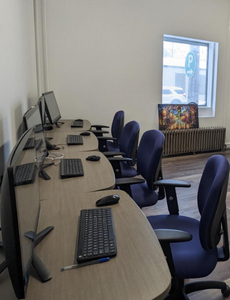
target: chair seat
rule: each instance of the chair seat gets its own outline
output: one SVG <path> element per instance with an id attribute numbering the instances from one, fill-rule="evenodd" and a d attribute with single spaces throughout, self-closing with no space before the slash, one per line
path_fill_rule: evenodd
<path id="1" fill-rule="evenodd" d="M 150 206 L 156 204 L 158 200 L 158 194 L 155 192 L 149 189 L 146 183 L 143 183 L 141 184 L 132 185 L 131 187 L 132 197 L 133 199 L 137 204 L 140 208 L 147 206 Z"/>
<path id="2" fill-rule="evenodd" d="M 138 174 L 137 170 L 133 167 L 127 164 L 127 162 L 121 162 L 120 165 L 121 173 L 123 178 L 128 177 L 134 177 L 138 175 Z"/>
<path id="3" fill-rule="evenodd" d="M 174 229 L 186 231 L 190 233 L 193 237 L 191 241 L 187 242 L 179 243 L 171 243 L 171 249 L 175 267 L 178 278 L 181 279 L 195 278 L 204 277 L 208 275 L 212 272 L 216 265 L 218 260 L 218 256 L 217 249 L 215 248 L 211 250 L 204 250 L 201 245 L 199 235 L 199 226 L 200 222 L 194 219 L 188 217 L 176 215 L 162 215 L 158 216 L 153 216 L 147 217 L 153 229 Z"/>
<path id="4" fill-rule="evenodd" d="M 108 151 L 118 151 L 116 152 L 120 151 L 119 146 L 114 143 L 110 141 L 107 141 L 107 147 Z"/>

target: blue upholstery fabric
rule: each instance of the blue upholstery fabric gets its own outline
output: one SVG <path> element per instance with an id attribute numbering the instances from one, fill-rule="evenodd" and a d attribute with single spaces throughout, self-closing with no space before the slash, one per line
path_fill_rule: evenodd
<path id="1" fill-rule="evenodd" d="M 199 233 L 199 228 L 200 222 L 194 219 L 182 216 L 176 215 L 162 215 L 160 216 L 152 216 L 148 217 L 149 222 L 150 222 L 153 229 L 174 229 L 183 230 L 189 232 L 193 236 L 192 240 L 188 242 L 178 243 L 171 243 L 171 248 L 175 267 L 178 278 L 183 279 L 204 277 L 208 275 L 212 272 L 216 265 L 218 259 L 217 250 L 216 248 L 209 250 L 204 250 L 200 242 Z"/>
<path id="2" fill-rule="evenodd" d="M 224 222 L 226 206 L 226 198 L 229 169 L 229 164 L 226 158 L 221 155 L 214 155 L 208 159 L 201 178 L 198 193 L 198 207 L 201 214 L 200 221 L 188 217 L 176 215 L 170 215 L 150 216 L 148 219 L 153 229 L 176 229 L 189 232 L 192 236 L 192 240 L 187 242 L 175 243 L 170 244 L 177 277 L 183 280 L 183 279 L 204 277 L 211 273 L 219 260 L 217 247 L 219 240 L 219 233 L 221 226 L 221 220 Z M 225 240 L 227 251 L 228 252 L 228 242 Z M 225 222 L 223 228 L 228 226 Z M 228 259 L 228 253 L 227 253 L 225 258 Z"/>
<path id="3" fill-rule="evenodd" d="M 153 186 L 153 182 L 157 180 L 160 168 L 161 162 L 161 157 L 163 148 L 164 140 L 164 136 L 161 131 L 155 130 L 150 130 L 145 132 L 142 136 L 138 149 L 137 154 L 137 172 L 147 181 L 144 183 L 131 185 L 132 198 L 137 204 L 140 208 L 153 205 L 158 201 L 158 195 L 155 191 L 155 187 Z"/>
<path id="4" fill-rule="evenodd" d="M 121 134 L 120 141 L 120 151 L 125 153 L 125 156 L 130 158 L 131 156 L 132 158 L 132 154 L 136 139 L 139 134 L 140 127 L 139 123 L 135 121 L 130 121 L 132 122 L 129 122 L 125 125 Z"/>
<path id="5" fill-rule="evenodd" d="M 120 150 L 119 146 L 115 143 L 110 141 L 107 141 L 107 147 L 108 151 L 120 151 Z"/>
<path id="6" fill-rule="evenodd" d="M 115 145 L 118 146 L 120 142 L 120 137 L 122 130 L 124 126 L 124 111 L 120 110 L 122 111 L 115 112 L 117 113 L 115 114 L 112 122 L 111 131 L 112 137 L 116 138 L 116 140 L 114 142 Z M 108 151 L 116 151 L 116 150 L 109 150 L 109 148 L 108 147 Z M 110 141 L 109 143 L 111 143 Z"/>
<path id="7" fill-rule="evenodd" d="M 120 165 L 122 176 L 123 178 L 128 177 L 134 177 L 138 175 L 138 173 L 136 169 L 128 164 L 127 162 L 122 162 Z"/>
<path id="8" fill-rule="evenodd" d="M 213 155 L 209 160 L 205 167 L 200 183 L 198 193 L 198 206 L 201 216 L 200 239 L 205 250 L 210 248 L 209 238 L 210 240 L 210 227 L 214 217 L 217 207 L 222 188 L 226 178 L 226 174 L 228 174 L 229 170 L 228 164 L 223 156 L 219 155 Z"/>
<path id="9" fill-rule="evenodd" d="M 139 184 L 131 185 L 132 198 L 137 204 L 140 208 L 149 206 L 154 205 L 157 203 L 158 199 L 158 194 L 154 191 L 149 189 L 148 185 L 145 183 L 141 183 L 143 184 Z"/>
<path id="10" fill-rule="evenodd" d="M 146 181 L 149 188 L 149 189 L 154 190 L 153 182 L 157 180 L 157 175 L 158 177 L 157 171 L 161 158 L 163 147 L 164 142 L 165 138 L 161 131 L 155 130 L 149 130 L 144 133 L 141 139 L 137 154 L 137 169 L 138 173 L 142 175 L 142 176 Z"/>

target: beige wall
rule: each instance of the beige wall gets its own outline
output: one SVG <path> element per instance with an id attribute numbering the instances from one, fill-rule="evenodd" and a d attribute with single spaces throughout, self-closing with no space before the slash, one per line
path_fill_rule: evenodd
<path id="1" fill-rule="evenodd" d="M 229 71 L 229 0 L 203 0 L 111 0 L 67 0 L 48 0 L 46 4 L 46 31 L 47 67 L 48 75 L 47 79 L 48 89 L 54 90 L 63 116 L 72 118 L 81 117 L 89 119 L 93 123 L 102 122 L 106 124 L 110 124 L 115 111 L 123 108 L 126 114 L 126 122 L 132 119 L 140 121 L 142 132 L 151 128 L 158 128 L 157 105 L 161 100 L 162 72 L 162 44 L 163 34 L 169 34 L 219 42 L 219 54 L 216 117 L 200 119 L 200 126 L 227 126 L 227 141 L 230 142 L 230 126 L 227 107 L 229 100 L 228 91 Z"/>
<path id="2" fill-rule="evenodd" d="M 62 0 L 0 0 L 0 38 L 1 42 L 0 53 L 0 85 L 1 89 L 0 102 L 0 175 L 10 152 L 20 132 L 20 124 L 24 113 L 30 106 L 36 102 L 40 93 L 45 90 L 54 90 L 62 113 L 63 118 L 85 118 L 94 123 L 110 124 L 115 111 L 122 109 L 126 112 L 126 123 L 130 120 L 136 120 L 140 123 L 142 132 L 151 128 L 158 128 L 157 111 L 157 105 L 161 100 L 162 56 L 162 44 L 163 34 L 169 34 L 219 42 L 219 54 L 216 116 L 212 118 L 202 118 L 199 126 L 227 126 L 227 142 L 230 142 L 230 122 L 229 113 L 230 109 L 229 88 L 230 84 L 229 63 L 230 44 L 229 23 L 230 17 L 228 0 L 157 0 L 70 0 L 66 1 Z M 33 2 L 36 8 L 37 40 L 34 31 L 34 11 Z M 38 56 L 36 61 L 36 44 Z"/>
<path id="3" fill-rule="evenodd" d="M 23 114 L 28 108 L 34 100 L 37 94 L 36 81 L 35 47 L 34 38 L 33 3 L 31 0 L 30 0 L 0 0 L 0 91 L 0 166 L 0 176 L 5 163 L 8 158 L 9 153 L 16 141 L 20 132 L 20 126 Z"/>

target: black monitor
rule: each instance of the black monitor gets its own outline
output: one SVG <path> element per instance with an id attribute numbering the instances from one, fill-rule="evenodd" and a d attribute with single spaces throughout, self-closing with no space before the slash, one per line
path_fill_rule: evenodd
<path id="1" fill-rule="evenodd" d="M 33 106 L 25 113 L 23 117 L 26 130 L 31 128 L 35 126 L 35 130 L 38 132 L 42 131 L 43 129 L 43 124 L 41 118 L 40 109 L 38 105 L 34 105 L 36 106 Z"/>
<path id="2" fill-rule="evenodd" d="M 52 91 L 41 94 L 44 96 L 45 102 L 45 110 L 50 123 L 51 124 L 56 124 L 59 128 L 58 124 L 58 121 L 61 117 L 60 111 L 58 105 L 53 91 Z"/>
<path id="3" fill-rule="evenodd" d="M 0 266 L 0 274 L 7 267 L 11 281 L 15 294 L 18 299 L 24 299 L 26 295 L 26 291 L 31 270 L 31 265 L 35 266 L 38 274 L 46 273 L 40 278 L 44 281 L 50 280 L 51 276 L 48 271 L 34 252 L 34 248 L 38 243 L 47 233 L 53 229 L 53 227 L 46 228 L 40 235 L 36 235 L 40 209 L 40 204 L 38 184 L 38 175 L 40 170 L 40 166 L 43 162 L 46 155 L 45 142 L 39 149 L 35 148 L 25 150 L 25 145 L 29 138 L 35 138 L 38 136 L 32 128 L 24 133 L 15 146 L 11 153 L 7 163 L 3 178 L 1 193 L 1 224 L 2 238 L 5 257 L 5 261 Z M 23 185 L 15 185 L 15 175 L 18 167 L 29 163 L 35 163 L 35 177 L 32 183 Z M 41 136 L 42 132 L 37 134 Z M 1 280 L 0 282 L 0 291 L 1 289 Z"/>
<path id="4" fill-rule="evenodd" d="M 45 111 L 45 100 L 43 96 L 41 96 L 38 101 L 37 104 L 39 108 L 41 117 L 41 121 L 44 126 L 46 122 L 45 120 L 46 116 Z"/>

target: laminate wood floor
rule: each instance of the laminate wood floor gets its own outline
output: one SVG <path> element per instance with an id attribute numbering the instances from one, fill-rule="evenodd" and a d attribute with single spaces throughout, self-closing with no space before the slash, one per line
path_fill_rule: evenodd
<path id="1" fill-rule="evenodd" d="M 182 215 L 199 219 L 199 213 L 197 207 L 197 199 L 196 201 L 198 187 L 201 176 L 205 165 L 209 157 L 216 154 L 224 155 L 230 163 L 230 150 L 224 151 L 226 152 L 200 154 L 167 158 L 163 158 L 162 162 L 163 176 L 164 179 L 174 179 L 186 181 L 191 183 L 191 187 L 185 189 L 181 188 L 177 188 L 177 193 L 180 212 L 178 212 Z M 207 277 L 204 279 L 215 280 L 221 280 L 226 281 L 230 286 L 230 260 L 223 262 L 219 262 L 215 270 Z M 230 297 L 224 299 L 220 291 L 214 290 L 207 290 L 197 293 L 189 294 L 190 300 L 211 300 L 230 299 Z M 167 205 L 165 200 L 160 200 L 156 205 L 146 208 L 142 208 L 146 216 L 158 214 L 163 214 L 167 213 Z M 230 181 L 229 181 L 227 197 L 228 228 L 230 233 Z"/>

